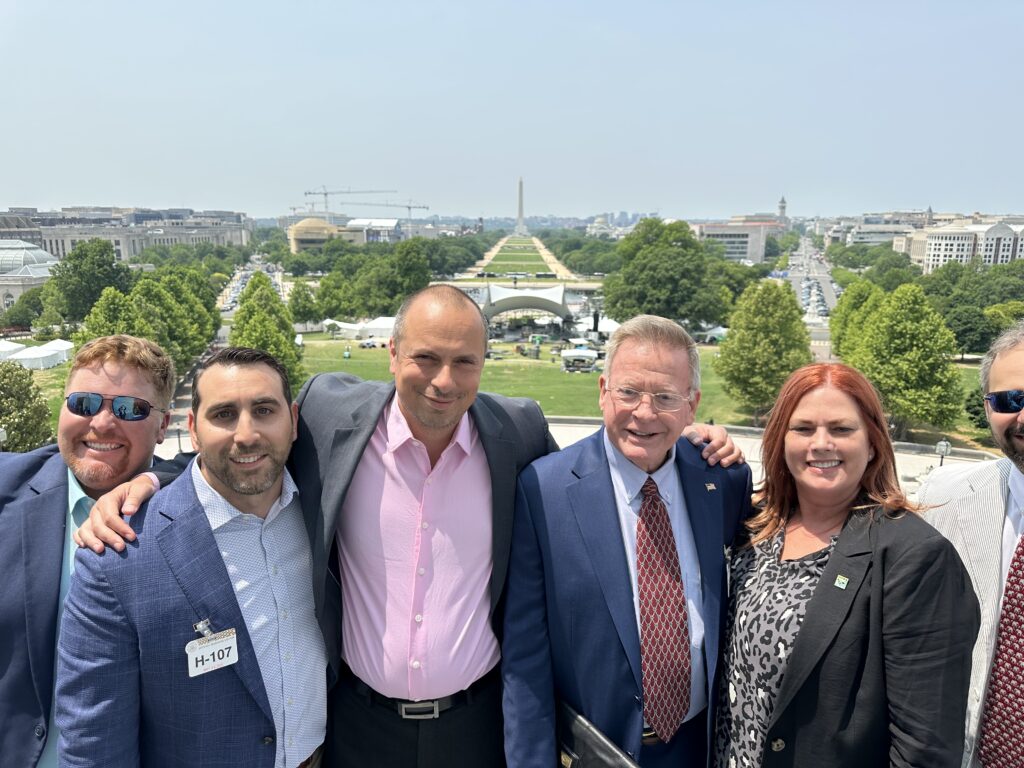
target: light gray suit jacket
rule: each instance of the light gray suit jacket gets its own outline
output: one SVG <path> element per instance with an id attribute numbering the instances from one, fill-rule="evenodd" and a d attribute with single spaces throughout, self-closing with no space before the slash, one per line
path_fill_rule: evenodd
<path id="1" fill-rule="evenodd" d="M 980 605 L 981 625 L 973 652 L 963 764 L 964 768 L 977 764 L 975 760 L 978 733 L 991 661 L 993 657 L 1002 591 L 1001 566 L 1002 536 L 1009 477 L 1012 465 L 1009 459 L 1004 458 L 997 461 L 978 464 L 959 464 L 938 468 L 927 477 L 918 494 L 920 503 L 933 507 L 924 513 L 925 518 L 953 544 L 968 570 Z"/>
<path id="2" fill-rule="evenodd" d="M 352 479 L 381 414 L 396 391 L 393 383 L 365 381 L 349 374 L 333 373 L 314 376 L 304 385 L 298 397 L 299 413 L 298 436 L 291 453 L 289 468 L 301 492 L 303 511 L 312 549 L 315 604 L 327 646 L 328 658 L 335 675 L 340 671 L 341 602 L 339 578 L 330 557 L 338 518 Z M 502 624 L 501 601 L 508 566 L 514 508 L 516 478 L 520 470 L 535 459 L 557 449 L 539 405 L 533 400 L 480 393 L 469 410 L 488 461 L 492 491 L 490 502 L 493 516 L 491 594 L 491 622 L 500 641 Z"/>

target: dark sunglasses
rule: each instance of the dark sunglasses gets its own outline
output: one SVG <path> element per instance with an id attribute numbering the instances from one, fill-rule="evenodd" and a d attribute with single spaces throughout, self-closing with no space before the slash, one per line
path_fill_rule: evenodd
<path id="1" fill-rule="evenodd" d="M 146 419 L 152 410 L 156 410 L 162 413 L 166 413 L 166 409 L 157 408 L 144 399 L 125 395 L 106 397 L 98 393 L 82 392 L 71 392 L 66 399 L 67 409 L 75 415 L 86 417 L 92 417 L 100 412 L 104 402 L 110 402 L 113 415 L 117 418 L 124 421 L 140 421 Z"/>
<path id="2" fill-rule="evenodd" d="M 988 401 L 993 411 L 1000 413 L 1018 413 L 1024 409 L 1024 390 L 1009 390 L 1005 391 L 990 392 L 983 397 Z"/>

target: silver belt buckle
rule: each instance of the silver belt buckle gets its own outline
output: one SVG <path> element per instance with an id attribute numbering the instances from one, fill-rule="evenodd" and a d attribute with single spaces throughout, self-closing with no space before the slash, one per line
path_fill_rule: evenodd
<path id="1" fill-rule="evenodd" d="M 403 702 L 399 704 L 400 712 L 400 716 L 404 719 L 412 719 L 416 720 L 435 719 L 439 717 L 439 704 L 438 700 L 422 702 Z"/>

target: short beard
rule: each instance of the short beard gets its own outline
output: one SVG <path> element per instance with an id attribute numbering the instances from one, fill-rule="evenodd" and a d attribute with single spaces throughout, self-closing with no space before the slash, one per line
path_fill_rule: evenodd
<path id="1" fill-rule="evenodd" d="M 1024 453 L 1016 448 L 1014 441 L 1014 436 L 1024 436 L 1024 430 L 1014 425 L 1005 429 L 1001 435 L 997 434 L 993 430 L 993 436 L 996 443 L 1002 451 L 1020 471 L 1024 474 Z"/>

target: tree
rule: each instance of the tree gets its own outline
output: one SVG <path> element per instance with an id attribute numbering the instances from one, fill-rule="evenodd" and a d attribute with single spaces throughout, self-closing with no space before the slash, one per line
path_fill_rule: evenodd
<path id="1" fill-rule="evenodd" d="M 833 354 L 841 358 L 845 356 L 844 345 L 851 320 L 857 312 L 872 294 L 881 294 L 880 290 L 871 282 L 864 280 L 860 280 L 851 285 L 840 297 L 829 318 L 830 337 Z"/>
<path id="2" fill-rule="evenodd" d="M 290 383 L 297 390 L 308 376 L 301 363 L 301 350 L 294 342 L 294 327 L 290 312 L 273 288 L 269 278 L 257 271 L 239 296 L 239 303 L 228 342 L 233 346 L 244 346 L 263 350 L 273 355 L 288 372 Z"/>
<path id="3" fill-rule="evenodd" d="M 962 412 L 963 400 L 959 374 L 951 360 L 957 349 L 955 337 L 928 302 L 922 289 L 918 285 L 908 284 L 896 289 L 865 322 L 862 337 L 847 360 L 873 382 L 880 394 L 893 422 L 895 438 L 904 438 L 911 423 L 925 423 L 941 428 L 951 426 Z"/>
<path id="4" fill-rule="evenodd" d="M 112 243 L 106 240 L 93 239 L 76 245 L 69 254 L 52 268 L 50 281 L 57 293 L 62 297 L 64 318 L 75 323 L 84 319 L 104 289 L 110 286 L 126 294 L 131 287 L 132 278 L 128 267 L 116 260 Z"/>
<path id="5" fill-rule="evenodd" d="M 152 326 L 155 333 L 150 338 L 161 346 L 174 362 L 177 370 L 187 371 L 194 357 L 202 352 L 208 342 L 197 322 L 197 317 L 186 310 L 186 306 L 168 291 L 157 278 L 147 277 L 140 280 L 133 288 L 129 296 L 141 314 Z"/>
<path id="6" fill-rule="evenodd" d="M 645 219 L 640 222 L 632 233 L 619 242 L 618 251 L 623 261 L 623 268 L 604 282 L 605 306 L 607 314 L 614 319 L 623 321 L 638 314 L 652 314 L 677 320 L 689 327 L 719 323 L 724 319 L 732 297 L 710 273 L 709 260 L 704 249 L 683 221 L 666 224 L 656 219 Z M 716 266 L 721 262 L 710 260 Z"/>
<path id="7" fill-rule="evenodd" d="M 33 380 L 31 371 L 14 362 L 0 360 L 0 426 L 8 433 L 3 449 L 14 452 L 23 452 L 32 450 L 52 441 L 53 435 L 49 420 L 49 409 L 40 389 Z"/>
<path id="8" fill-rule="evenodd" d="M 1009 328 L 1014 325 L 1024 317 L 1024 301 L 1018 300 L 1013 300 L 989 306 L 984 309 L 984 314 L 1001 332 Z"/>
<path id="9" fill-rule="evenodd" d="M 294 321 L 300 323 L 318 322 L 323 318 L 313 293 L 306 283 L 295 283 L 292 288 L 288 306 Z"/>
<path id="10" fill-rule="evenodd" d="M 136 303 L 115 288 L 107 288 L 101 294 L 84 320 L 79 330 L 74 336 L 75 343 L 79 345 L 98 337 L 117 334 L 126 334 L 155 339 L 156 331 L 139 309 Z"/>
<path id="11" fill-rule="evenodd" d="M 953 307 L 945 314 L 944 319 L 947 326 L 954 334 L 962 359 L 965 353 L 975 351 L 984 353 L 998 334 L 1000 330 L 997 324 L 990 319 L 983 310 L 976 306 L 957 305 Z"/>
<path id="12" fill-rule="evenodd" d="M 801 309 L 790 286 L 773 281 L 764 281 L 747 288 L 740 297 L 730 320 L 729 333 L 721 343 L 719 356 L 714 363 L 715 370 L 723 377 L 725 390 L 746 406 L 754 409 L 756 418 L 767 410 L 774 401 L 782 384 L 792 371 L 811 361 L 809 334 L 803 322 Z"/>
<path id="13" fill-rule="evenodd" d="M 968 392 L 964 402 L 964 408 L 971 422 L 976 428 L 988 430 L 989 424 L 984 402 L 984 393 L 979 385 L 969 392 Z"/>
<path id="14" fill-rule="evenodd" d="M 6 312 L 3 317 L 2 325 L 26 328 L 30 328 L 43 311 L 43 286 L 37 286 L 24 292 Z"/>

